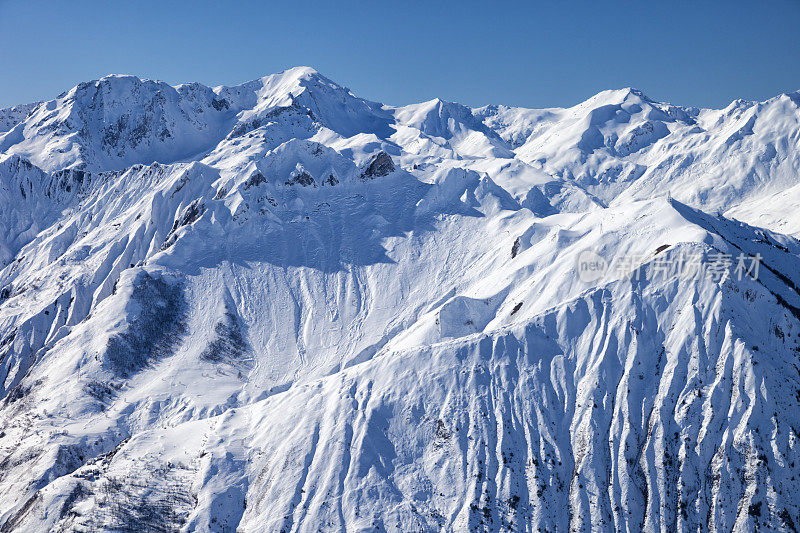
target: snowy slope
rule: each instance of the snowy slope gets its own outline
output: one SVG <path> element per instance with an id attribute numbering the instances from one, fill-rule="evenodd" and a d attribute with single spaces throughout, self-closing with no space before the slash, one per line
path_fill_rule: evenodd
<path id="1" fill-rule="evenodd" d="M 126 76 L 108 76 L 13 115 L 0 144 L 0 531 L 342 531 L 793 530 L 800 521 L 798 434 L 800 406 L 800 245 L 793 199 L 800 184 L 800 94 L 783 95 L 763 103 L 736 102 L 724 110 L 690 109 L 654 102 L 637 90 L 605 91 L 570 109 L 471 108 L 438 100 L 398 108 L 367 101 L 309 68 L 300 67 L 234 87 L 177 86 Z M 663 267 L 691 255 L 710 265 L 717 255 L 762 257 L 758 279 L 726 273 L 690 278 Z M 613 266 L 589 282 L 576 272 L 587 249 Z"/>

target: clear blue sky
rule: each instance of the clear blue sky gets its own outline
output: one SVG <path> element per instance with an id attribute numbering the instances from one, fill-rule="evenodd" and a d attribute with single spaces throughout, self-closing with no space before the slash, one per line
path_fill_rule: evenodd
<path id="1" fill-rule="evenodd" d="M 235 84 L 298 65 L 310 65 L 363 97 L 391 104 L 403 104 L 439 97 L 473 106 L 495 103 L 533 107 L 570 105 L 606 88 L 637 87 L 653 98 L 678 104 L 721 107 L 738 97 L 759 100 L 800 88 L 800 0 L 730 1 L 585 1 L 553 0 L 546 2 L 435 2 L 400 1 L 390 2 L 311 1 L 274 3 L 251 1 L 84 1 L 0 0 L 0 106 L 51 98 L 79 82 L 111 73 L 133 74 L 174 83 L 197 81 L 210 85 Z"/>

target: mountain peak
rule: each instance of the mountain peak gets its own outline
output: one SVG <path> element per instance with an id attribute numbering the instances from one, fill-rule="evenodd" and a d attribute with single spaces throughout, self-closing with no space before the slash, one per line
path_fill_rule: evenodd
<path id="1" fill-rule="evenodd" d="M 264 108 L 283 107 L 291 105 L 296 97 L 309 90 L 314 91 L 336 90 L 350 93 L 348 90 L 323 75 L 313 68 L 305 66 L 297 66 L 238 85 L 232 86 L 220 86 L 213 88 L 214 92 L 223 97 L 239 103 L 233 107 L 242 108 L 251 108 L 257 106 Z"/>
<path id="2" fill-rule="evenodd" d="M 329 85 L 339 86 L 334 82 L 326 77 L 314 68 L 306 66 L 298 66 L 284 70 L 284 71 L 264 76 L 258 79 L 265 85 L 278 85 L 304 87 L 311 85 L 320 83 Z"/>
<path id="3" fill-rule="evenodd" d="M 295 77 L 299 79 L 308 79 L 312 78 L 323 77 L 318 70 L 312 67 L 306 66 L 297 66 L 284 70 L 280 75 Z"/>
<path id="4" fill-rule="evenodd" d="M 605 90 L 598 93 L 588 99 L 580 105 L 589 104 L 593 106 L 598 105 L 617 105 L 625 103 L 653 103 L 654 101 L 645 95 L 641 90 L 631 87 L 623 87 L 625 88 Z"/>
<path id="5" fill-rule="evenodd" d="M 91 88 L 109 87 L 113 90 L 127 90 L 136 87 L 147 86 L 167 88 L 172 87 L 165 82 L 148 78 L 144 78 L 128 74 L 108 74 L 96 80 L 80 83 L 73 88 L 76 93 Z"/>
<path id="6" fill-rule="evenodd" d="M 137 76 L 129 74 L 110 73 L 103 76 L 97 80 L 99 82 L 115 80 L 145 81 L 152 81 L 147 78 L 141 78 Z"/>

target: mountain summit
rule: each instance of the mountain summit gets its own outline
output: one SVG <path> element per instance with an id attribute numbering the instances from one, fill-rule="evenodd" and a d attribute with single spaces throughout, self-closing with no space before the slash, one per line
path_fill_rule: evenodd
<path id="1" fill-rule="evenodd" d="M 795 530 L 800 524 L 798 429 L 800 425 L 800 215 L 800 97 L 797 93 L 710 110 L 658 103 L 633 88 L 602 92 L 572 107 L 535 110 L 494 105 L 474 109 L 440 99 L 399 107 L 364 100 L 310 68 L 299 67 L 236 86 L 171 85 L 130 76 L 111 76 L 80 84 L 52 100 L 0 111 L 0 531 L 338 531 Z"/>

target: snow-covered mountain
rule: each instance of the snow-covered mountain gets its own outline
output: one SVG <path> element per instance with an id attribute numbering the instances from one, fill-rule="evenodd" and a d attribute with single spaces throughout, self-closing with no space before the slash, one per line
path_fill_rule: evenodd
<path id="1" fill-rule="evenodd" d="M 178 86 L 121 75 L 81 84 L 53 100 L 0 111 L 0 531 L 602 531 L 795 530 L 800 526 L 800 241 L 800 92 L 761 102 L 737 101 L 720 111 L 656 103 L 635 89 L 605 91 L 571 108 L 535 110 L 495 106 L 473 109 L 438 99 L 398 108 L 368 101 L 304 66 L 233 87 Z M 588 278 L 578 271 L 587 254 L 611 266 Z M 708 268 L 691 277 L 673 268 L 689 258 Z M 737 259 L 758 259 L 759 272 L 736 273 Z"/>

